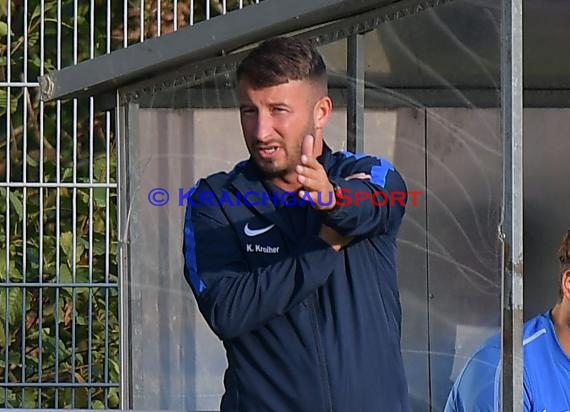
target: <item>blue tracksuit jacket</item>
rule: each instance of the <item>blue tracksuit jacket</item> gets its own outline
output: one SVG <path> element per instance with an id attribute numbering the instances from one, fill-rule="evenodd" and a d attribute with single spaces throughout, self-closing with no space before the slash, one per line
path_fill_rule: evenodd
<path id="1" fill-rule="evenodd" d="M 407 386 L 400 349 L 401 310 L 397 282 L 396 239 L 405 208 L 406 185 L 398 173 L 387 160 L 344 152 L 333 153 L 326 147 L 319 158 L 331 180 L 345 194 L 340 206 L 329 212 L 318 212 L 306 204 L 291 206 L 295 197 L 283 202 L 283 193 L 268 186 L 260 177 L 252 161 L 241 162 L 231 173 L 218 173 L 199 181 L 189 200 L 185 218 L 184 239 L 185 276 L 192 288 L 201 312 L 214 332 L 223 340 L 229 365 L 224 378 L 225 391 L 221 411 L 285 411 L 298 412 L 337 411 L 364 412 L 379 411 L 396 412 L 409 410 Z M 323 223 L 355 239 L 338 253 L 316 235 Z M 376 197 L 376 203 L 365 201 L 355 204 L 356 194 L 377 193 L 381 189 L 386 197 Z M 357 173 L 366 173 L 372 177 L 368 180 L 344 178 Z"/>

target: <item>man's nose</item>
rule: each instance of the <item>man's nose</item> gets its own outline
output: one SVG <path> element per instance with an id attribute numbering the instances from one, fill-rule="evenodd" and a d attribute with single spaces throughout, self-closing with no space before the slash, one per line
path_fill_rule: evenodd
<path id="1" fill-rule="evenodd" d="M 256 125 L 255 130 L 255 136 L 257 140 L 262 141 L 266 140 L 272 136 L 273 129 L 273 125 L 271 117 L 267 114 L 259 113 L 257 117 Z"/>

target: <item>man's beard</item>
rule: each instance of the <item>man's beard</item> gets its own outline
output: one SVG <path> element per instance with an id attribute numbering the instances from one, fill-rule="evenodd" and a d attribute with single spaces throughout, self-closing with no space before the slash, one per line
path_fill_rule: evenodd
<path id="1" fill-rule="evenodd" d="M 297 165 L 301 163 L 302 148 L 304 137 L 309 134 L 315 136 L 314 124 L 311 118 L 310 124 L 306 127 L 301 139 L 298 139 L 294 146 L 288 145 L 285 150 L 282 145 L 281 150 L 284 150 L 286 155 L 285 160 L 286 164 L 278 168 L 270 162 L 266 162 L 259 158 L 252 156 L 256 165 L 266 178 L 271 179 L 282 178 L 294 172 Z"/>
<path id="2" fill-rule="evenodd" d="M 286 152 L 284 148 L 279 149 L 285 151 L 285 164 L 279 167 L 271 162 L 267 162 L 258 158 L 254 160 L 259 169 L 267 179 L 282 178 L 294 172 L 296 167 L 300 162 L 302 143 L 296 147 L 292 148 L 288 146 Z M 291 149 L 294 149 L 292 152 Z"/>

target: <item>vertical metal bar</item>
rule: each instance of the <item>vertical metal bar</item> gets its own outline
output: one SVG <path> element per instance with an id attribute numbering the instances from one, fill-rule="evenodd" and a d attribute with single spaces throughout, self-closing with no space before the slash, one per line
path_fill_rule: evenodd
<path id="1" fill-rule="evenodd" d="M 347 150 L 354 152 L 364 152 L 364 90 L 365 86 L 364 81 L 365 72 L 364 67 L 364 36 L 359 34 L 353 34 L 347 38 L 347 74 L 348 78 L 347 87 Z"/>
<path id="2" fill-rule="evenodd" d="M 11 78 L 11 27 L 12 29 L 11 20 L 11 12 L 12 2 L 7 0 L 7 27 L 8 29 L 6 35 L 6 52 L 7 60 L 6 73 L 6 77 L 7 83 L 11 83 L 12 79 Z M 9 127 L 6 131 L 6 135 L 10 137 L 10 130 Z M 9 95 L 10 97 L 9 87 L 7 93 L 8 99 L 8 103 L 10 102 Z M 7 119 L 10 115 L 10 110 L 7 110 Z M 8 140 L 7 148 L 10 146 L 10 140 Z M 9 164 L 9 156 L 7 156 L 7 164 Z M 7 173 L 8 180 L 10 179 L 10 175 L 11 174 Z"/>
<path id="3" fill-rule="evenodd" d="M 78 43 L 78 28 L 77 24 L 78 18 L 78 0 L 74 0 L 74 4 L 73 8 L 74 12 L 73 27 L 73 64 L 75 65 L 77 64 L 77 60 L 78 50 L 77 51 Z"/>
<path id="4" fill-rule="evenodd" d="M 11 121 L 11 87 L 7 86 L 6 91 L 6 165 L 5 171 L 7 183 L 11 180 L 10 161 L 10 148 L 12 144 Z M 7 58 L 6 77 L 7 83 L 11 84 L 11 12 L 12 2 L 7 2 L 7 27 L 6 54 Z M 9 270 L 10 254 L 9 255 L 10 235 L 10 204 L 9 202 L 10 188 L 6 186 L 6 249 L 6 260 L 5 264 L 8 271 Z M 5 323 L 5 336 L 9 337 L 9 299 L 11 288 L 7 286 L 6 290 Z M 8 382 L 8 373 L 10 340 L 8 337 L 6 347 L 5 362 L 5 382 Z M 10 276 L 7 276 L 7 284 L 11 283 Z"/>
<path id="5" fill-rule="evenodd" d="M 111 234 L 110 227 L 110 189 L 106 188 L 105 223 L 106 226 L 105 231 L 105 282 L 109 284 L 109 279 L 110 263 L 109 259 L 110 255 L 110 238 Z M 109 185 L 111 179 L 110 166 L 110 148 L 111 142 L 110 138 L 111 132 L 111 113 L 107 111 L 106 150 L 107 167 L 106 174 L 106 181 Z M 106 309 L 105 316 L 105 382 L 109 382 L 109 311 Z M 109 288 L 105 288 L 105 307 L 109 309 Z"/>
<path id="6" fill-rule="evenodd" d="M 125 410 L 129 408 L 127 383 L 128 385 L 128 377 L 126 374 L 127 369 L 123 359 L 125 348 L 124 343 L 126 339 L 127 330 L 123 323 L 122 309 L 123 301 L 120 293 L 118 294 L 119 320 L 119 339 L 120 375 L 119 389 L 120 409 Z M 121 107 L 119 103 L 119 94 L 117 91 L 116 98 L 116 136 L 115 136 L 117 143 L 116 147 L 117 153 L 117 182 L 120 182 L 120 176 L 121 160 L 119 155 L 120 149 L 120 130 L 118 113 Z M 127 30 L 127 19 L 128 11 L 127 0 L 124 0 L 124 13 L 123 18 L 124 24 L 124 38 L 123 43 L 124 47 L 128 47 Z M 119 200 L 117 210 L 117 224 L 120 242 L 121 219 L 121 209 Z M 119 257 L 118 273 L 119 283 L 121 285 L 121 260 L 120 243 L 118 241 L 119 247 L 118 251 Z M 122 191 L 117 187 L 117 195 L 120 200 Z M 121 292 L 122 286 L 118 286 Z"/>
<path id="7" fill-rule="evenodd" d="M 127 140 L 132 129 L 138 127 L 138 119 L 135 115 L 139 107 L 133 104 L 121 107 L 119 103 L 120 96 L 117 92 L 117 215 L 117 242 L 119 246 L 118 253 L 118 273 L 120 289 L 119 298 L 120 334 L 121 382 L 121 407 L 125 409 L 133 407 L 133 392 L 131 356 L 129 340 L 130 320 L 130 287 L 128 267 L 129 208 L 128 210 L 129 189 L 127 177 L 128 171 Z"/>
<path id="8" fill-rule="evenodd" d="M 190 22 L 189 24 L 190 26 L 194 25 L 194 0 L 190 0 Z"/>
<path id="9" fill-rule="evenodd" d="M 105 288 L 105 316 L 104 327 L 105 331 L 104 344 L 104 382 L 109 384 L 109 306 L 109 288 Z M 105 283 L 109 283 L 109 257 L 110 253 L 109 244 L 109 233 L 110 229 L 109 222 L 109 209 L 110 205 L 109 198 L 109 187 L 106 187 L 105 212 Z M 106 137 L 106 183 L 110 184 L 110 147 L 111 143 L 110 139 L 111 129 L 111 115 L 108 110 L 106 113 L 106 129 L 105 133 Z M 107 53 L 111 53 L 111 0 L 107 0 Z M 108 400 L 109 396 L 109 388 L 104 388 L 104 405 L 105 409 L 109 408 Z"/>
<path id="10" fill-rule="evenodd" d="M 22 180 L 24 184 L 22 192 L 23 196 L 22 203 L 22 274 L 24 284 L 27 280 L 27 246 L 27 227 L 26 223 L 27 217 L 27 189 L 25 183 L 27 183 L 27 143 L 28 135 L 27 131 L 28 117 L 28 88 L 24 86 L 23 91 L 23 137 L 22 164 L 23 168 L 22 173 Z M 24 47 L 23 76 L 22 81 L 27 84 L 28 72 L 28 4 L 27 0 L 24 3 L 23 23 L 24 39 Z M 22 295 L 22 304 L 21 308 L 22 314 L 22 351 L 23 365 L 26 355 L 26 341 L 27 337 L 26 320 L 26 310 L 27 288 L 23 287 L 21 291 Z M 26 381 L 26 370 L 22 367 L 23 381 Z M 25 392 L 25 387 L 22 391 Z"/>
<path id="11" fill-rule="evenodd" d="M 4 364 L 6 365 L 4 369 L 4 382 L 8 382 L 8 375 L 9 349 L 10 345 L 9 334 L 9 323 L 8 321 L 9 317 L 7 316 L 9 309 L 9 302 L 10 280 L 8 275 L 6 279 L 6 284 L 5 305 L 4 312 L 6 315 L 4 321 L 5 344 L 4 347 Z M 8 408 L 8 387 L 4 387 L 4 408 Z M 8 242 L 8 238 L 6 241 L 6 251 L 9 252 Z M 8 207 L 9 204 L 8 197 L 6 197 L 6 206 Z M 8 253 L 6 253 L 6 263 L 8 263 Z M 8 187 L 6 191 L 8 194 Z M 6 226 L 8 229 L 8 222 Z M 8 233 L 8 230 L 5 231 Z"/>
<path id="12" fill-rule="evenodd" d="M 4 327 L 5 338 L 4 369 L 4 382 L 8 382 L 9 360 L 10 337 L 9 324 L 9 307 L 10 277 L 7 272 L 6 280 L 7 287 L 6 288 L 4 314 L 5 312 Z M 7 86 L 6 103 L 6 107 L 8 108 L 6 118 L 6 175 L 6 182 L 10 182 L 9 163 L 9 150 L 11 142 L 9 106 L 10 102 L 10 88 Z M 5 257 L 5 266 L 8 273 L 9 264 L 10 226 L 10 216 L 9 209 L 10 205 L 9 200 L 9 194 L 10 188 L 6 186 L 6 202 L 5 206 L 6 214 L 5 225 L 6 241 L 5 248 L 6 252 Z M 8 389 L 7 386 L 4 390 L 4 407 L 8 408 Z M 7 55 L 7 65 L 10 66 L 10 52 Z M 8 34 L 10 31 L 11 26 L 8 22 Z M 7 9 L 10 10 L 10 4 Z M 10 44 L 10 40 L 8 40 L 8 45 Z"/>
<path id="13" fill-rule="evenodd" d="M 121 409 L 128 409 L 133 406 L 130 397 L 130 377 L 128 349 L 129 348 L 128 323 L 128 304 L 129 288 L 126 276 L 128 273 L 125 268 L 126 256 L 126 231 L 123 227 L 127 223 L 126 212 L 127 186 L 123 176 L 126 176 L 126 155 L 124 161 L 122 153 L 125 153 L 126 125 L 126 120 L 127 107 L 120 106 L 120 93 L 116 92 L 116 142 L 117 170 L 116 168 L 117 194 L 118 198 L 117 205 L 117 214 L 118 274 L 119 292 L 118 296 L 119 302 L 119 327 L 120 333 L 119 337 L 120 341 L 119 347 L 120 365 L 120 399 Z"/>
<path id="14" fill-rule="evenodd" d="M 10 120 L 11 110 L 10 104 L 11 100 L 11 88 L 6 86 L 6 166 L 5 170 L 6 176 L 6 182 L 10 182 L 10 158 L 11 136 L 11 124 Z M 5 350 L 5 356 L 4 381 L 8 383 L 8 373 L 10 340 L 9 323 L 9 304 L 10 286 L 6 286 L 5 313 L 4 330 L 6 339 Z M 6 48 L 7 64 L 6 71 L 7 77 L 6 79 L 9 85 L 11 81 L 11 10 L 12 2 L 7 1 L 7 33 Z M 10 188 L 6 186 L 6 206 L 5 204 L 6 216 L 5 224 L 6 242 L 5 266 L 9 271 L 10 231 L 10 209 L 9 196 Z M 8 390 L 6 387 L 5 391 L 5 407 L 8 407 Z M 6 276 L 6 282 L 8 285 L 11 283 L 10 276 Z"/>
<path id="15" fill-rule="evenodd" d="M 24 8 L 23 21 L 24 43 L 24 50 L 23 71 L 23 81 L 27 83 L 28 61 L 28 1 L 24 0 Z"/>
<path id="16" fill-rule="evenodd" d="M 161 0 L 157 0 L 156 5 L 157 3 L 157 31 L 156 36 L 160 36 L 161 34 Z"/>
<path id="17" fill-rule="evenodd" d="M 10 286 L 11 282 L 9 274 L 9 267 L 10 223 L 10 212 L 9 194 L 10 188 L 6 186 L 6 202 L 5 206 L 6 214 L 5 225 L 6 241 L 5 248 L 6 252 L 5 257 L 5 266 L 7 271 L 6 282 L 5 306 L 4 311 L 5 315 L 4 324 L 5 341 L 4 372 L 4 382 L 8 382 L 9 360 L 10 337 L 9 326 L 9 306 Z M 4 393 L 4 407 L 8 408 L 8 390 L 6 386 Z M 9 151 L 10 141 L 10 136 L 9 129 L 7 129 L 6 136 L 7 141 L 6 148 L 7 152 Z M 10 101 L 10 95 L 7 93 L 7 100 Z M 5 180 L 9 181 L 8 173 Z M 10 58 L 8 54 L 8 65 Z"/>
<path id="18" fill-rule="evenodd" d="M 6 181 L 11 182 L 10 157 L 10 148 L 12 144 L 11 117 L 11 87 L 7 87 L 6 90 L 6 155 Z M 9 331 L 10 307 L 10 293 L 13 287 L 7 286 L 6 291 L 5 322 L 6 352 L 5 363 L 5 382 L 8 382 L 9 359 L 10 335 Z M 6 186 L 6 249 L 6 257 L 7 283 L 11 284 L 9 269 L 10 257 L 10 204 L 9 200 L 10 196 L 10 188 Z M 12 2 L 7 2 L 7 48 L 6 52 L 7 60 L 7 83 L 10 84 L 12 80 L 11 75 L 11 12 Z"/>
<path id="19" fill-rule="evenodd" d="M 89 97 L 89 117 L 90 121 L 89 132 L 89 182 L 91 186 L 89 188 L 89 235 L 89 250 L 88 257 L 89 283 L 93 284 L 93 194 L 93 139 L 94 103 L 94 97 Z M 92 351 L 93 339 L 92 335 L 93 329 L 93 298 L 94 288 L 90 286 L 88 302 L 88 381 L 89 387 L 88 408 L 91 409 L 92 399 L 91 387 L 92 381 Z"/>
<path id="20" fill-rule="evenodd" d="M 108 187 L 104 190 L 106 191 L 105 200 L 105 283 L 109 284 L 109 279 L 110 261 L 109 263 L 110 250 L 109 246 L 110 240 L 110 200 L 109 193 L 110 189 Z M 105 321 L 104 352 L 104 379 L 105 383 L 109 382 L 109 299 L 109 288 L 105 288 Z M 110 184 L 110 152 L 111 116 L 110 112 L 106 112 L 106 183 Z M 105 408 L 108 408 L 108 389 L 105 389 Z"/>
<path id="21" fill-rule="evenodd" d="M 92 59 L 95 57 L 95 5 L 94 0 L 90 0 L 90 31 L 89 38 L 90 36 L 89 49 L 89 58 Z"/>
<path id="22" fill-rule="evenodd" d="M 26 173 L 27 165 L 26 161 L 27 151 L 27 110 L 28 88 L 24 87 L 23 122 L 23 180 L 24 184 L 22 192 L 23 193 L 22 206 L 22 269 L 23 283 L 27 282 L 27 255 L 26 251 L 27 239 L 27 227 L 26 223 L 27 217 L 27 189 L 25 185 L 27 178 Z M 23 287 L 22 290 L 22 304 L 21 308 L 22 312 L 22 355 L 25 359 L 26 349 L 26 340 L 27 336 L 26 321 L 26 310 L 27 288 Z M 25 383 L 25 370 L 23 367 L 23 379 Z"/>
<path id="23" fill-rule="evenodd" d="M 8 139 L 7 144 L 7 156 L 6 161 L 8 166 L 10 164 L 10 154 L 9 149 L 12 145 L 12 139 L 14 139 L 13 145 L 16 145 L 15 136 L 12 136 L 12 121 L 11 116 L 12 112 L 11 97 L 12 88 L 8 86 L 7 91 L 6 117 L 7 121 L 6 135 Z M 10 252 L 9 244 L 10 232 L 10 222 L 11 209 L 9 200 L 10 196 L 10 190 L 7 186 L 6 191 L 6 219 L 7 223 L 6 238 L 8 242 L 6 249 L 6 267 L 8 278 L 10 274 L 9 258 Z M 26 368 L 25 363 L 25 332 L 20 343 L 21 369 L 21 374 L 20 379 L 22 384 L 25 384 L 25 372 Z M 7 56 L 10 56 L 11 52 L 10 48 L 11 42 L 10 34 L 11 30 L 11 1 L 7 6 L 8 29 L 7 32 Z M 10 85 L 12 79 L 10 64 L 8 64 L 7 71 L 7 81 Z M 11 172 L 9 166 L 6 170 L 7 181 L 11 181 Z M 10 319 L 10 305 L 8 304 L 6 308 L 6 318 Z M 12 288 L 7 288 L 6 291 L 8 298 L 7 302 L 9 302 Z M 21 398 L 24 399 L 25 389 L 24 385 L 21 386 Z M 10 366 L 7 362 L 5 368 Z"/>
<path id="24" fill-rule="evenodd" d="M 61 172 L 60 174 L 61 165 L 60 161 L 61 155 L 61 101 L 57 99 L 56 106 L 56 198 L 56 223 L 55 227 L 56 245 L 56 252 L 55 256 L 56 264 L 56 283 L 60 284 L 60 261 L 61 257 L 60 248 L 60 236 L 61 232 L 60 215 L 60 194 Z M 59 379 L 59 365 L 60 361 L 59 354 L 59 340 L 60 336 L 59 332 L 60 318 L 59 320 L 60 304 L 60 288 L 55 288 L 55 308 L 54 312 L 55 322 L 55 384 L 56 399 L 60 396 L 58 387 Z M 62 42 L 62 7 L 61 0 L 57 1 L 57 42 L 56 47 L 57 51 L 56 62 L 57 69 L 60 70 L 62 65 L 62 58 L 61 54 Z"/>
<path id="25" fill-rule="evenodd" d="M 77 189 L 75 186 L 77 182 L 77 108 L 78 110 L 77 99 L 73 99 L 73 173 L 73 182 L 74 186 L 72 192 L 72 246 L 73 244 L 72 258 L 74 263 L 71 268 L 72 276 L 72 281 L 75 285 L 77 281 L 76 265 L 77 259 L 76 253 L 77 247 Z M 73 287 L 72 290 L 72 306 L 71 345 L 72 349 L 71 358 L 71 382 L 75 384 L 76 360 L 76 312 L 77 288 Z M 74 387 L 71 391 L 71 407 L 75 409 L 75 398 L 76 392 Z"/>
<path id="26" fill-rule="evenodd" d="M 75 186 L 77 182 L 77 123 L 78 103 L 76 97 L 73 100 L 73 140 L 73 182 L 74 186 L 72 192 L 72 247 L 73 245 L 72 258 L 74 263 L 71 268 L 72 274 L 72 282 L 76 284 L 76 266 L 77 258 L 76 254 L 77 246 L 77 189 Z M 72 347 L 71 360 L 71 382 L 76 383 L 76 324 L 77 318 L 76 314 L 77 288 L 72 288 L 72 303 L 71 346 Z M 78 18 L 78 0 L 74 0 L 73 44 L 73 63 L 77 65 L 78 59 L 78 28 L 77 24 Z M 73 387 L 71 390 L 71 407 L 75 409 L 76 399 L 76 391 Z"/>
<path id="27" fill-rule="evenodd" d="M 501 72 L 502 88 L 501 122 L 503 141 L 503 194 L 502 235 L 504 259 L 502 286 L 502 311 L 501 324 L 502 352 L 501 401 L 502 411 L 523 412 L 523 368 L 522 345 L 523 311 L 523 192 L 522 89 L 523 81 L 522 40 L 522 17 L 523 9 L 522 0 L 502 0 L 501 48 Z"/>
<path id="28" fill-rule="evenodd" d="M 243 7 L 243 0 L 239 0 L 239 8 L 242 9 Z"/>
<path id="29" fill-rule="evenodd" d="M 206 20 L 209 20 L 210 18 L 210 2 L 209 0 L 205 0 L 205 6 L 206 14 L 205 12 L 206 18 Z"/>
<path id="30" fill-rule="evenodd" d="M 224 0 L 222 2 L 222 14 L 225 15 L 227 11 L 227 2 L 228 1 Z"/>
<path id="31" fill-rule="evenodd" d="M 145 8 L 144 0 L 140 0 L 140 42 L 144 42 L 145 19 L 145 13 L 144 6 Z"/>
<path id="32" fill-rule="evenodd" d="M 89 283 L 93 284 L 93 195 L 93 159 L 94 115 L 94 97 L 89 97 L 89 181 L 90 185 L 89 192 L 89 257 L 88 261 L 89 273 Z M 93 331 L 93 295 L 94 289 L 90 286 L 88 302 L 88 382 L 89 386 L 88 391 L 88 409 L 92 408 L 92 372 L 93 339 L 92 335 Z M 95 7 L 94 0 L 90 0 L 90 58 L 93 59 L 95 50 Z"/>
<path id="33" fill-rule="evenodd" d="M 22 82 L 27 83 L 28 75 L 28 1 L 24 0 L 23 26 L 24 36 L 24 43 L 23 74 Z M 26 183 L 27 159 L 27 110 L 28 92 L 28 88 L 24 86 L 23 117 L 23 182 Z M 26 224 L 23 225 L 24 235 L 24 244 L 25 246 L 25 236 Z M 25 257 L 26 248 L 24 247 L 23 252 Z M 25 196 L 24 198 L 23 206 L 25 207 Z M 26 188 L 24 184 L 24 191 Z"/>
<path id="34" fill-rule="evenodd" d="M 124 48 L 128 47 L 128 0 L 124 0 L 123 5 L 123 46 Z"/>
<path id="35" fill-rule="evenodd" d="M 39 123 L 39 137 L 40 143 L 39 166 L 39 175 L 38 179 L 40 186 L 38 193 L 39 199 L 39 256 L 38 283 L 43 283 L 43 190 L 42 185 L 44 177 L 44 165 L 43 161 L 44 151 L 44 117 L 45 109 L 44 102 L 40 100 Z M 43 292 L 43 288 L 40 287 L 38 301 L 38 358 L 39 382 L 43 381 Z M 40 1 L 40 75 L 44 75 L 45 69 L 44 63 L 45 59 L 45 9 L 44 2 Z M 56 394 L 56 408 L 57 406 L 57 392 Z"/>
<path id="36" fill-rule="evenodd" d="M 111 5 L 111 0 L 107 0 L 107 6 L 106 27 L 106 52 L 108 55 L 111 51 L 111 28 L 112 24 Z"/>
<path id="37" fill-rule="evenodd" d="M 174 15 L 173 28 L 175 32 L 178 28 L 178 0 L 173 0 L 173 9 Z"/>

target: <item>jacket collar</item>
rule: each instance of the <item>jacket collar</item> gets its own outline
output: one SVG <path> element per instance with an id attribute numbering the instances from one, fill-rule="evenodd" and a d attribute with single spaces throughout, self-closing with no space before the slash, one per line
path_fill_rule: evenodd
<path id="1" fill-rule="evenodd" d="M 234 177 L 230 182 L 230 186 L 233 186 L 244 198 L 246 193 L 251 192 L 256 194 L 256 204 L 248 205 L 243 202 L 244 206 L 254 210 L 257 214 L 273 223 L 283 231 L 291 240 L 295 240 L 295 235 L 291 226 L 283 213 L 278 213 L 276 208 L 270 200 L 262 201 L 261 197 L 263 193 L 267 194 L 266 199 L 270 199 L 267 189 L 263 183 L 263 177 L 259 172 L 253 161 L 249 159 L 241 170 L 236 173 Z"/>
<path id="2" fill-rule="evenodd" d="M 329 146 L 323 140 L 323 150 L 321 155 L 317 157 L 317 159 L 323 166 L 327 172 L 328 172 L 330 168 L 332 165 L 333 157 L 333 153 Z"/>

